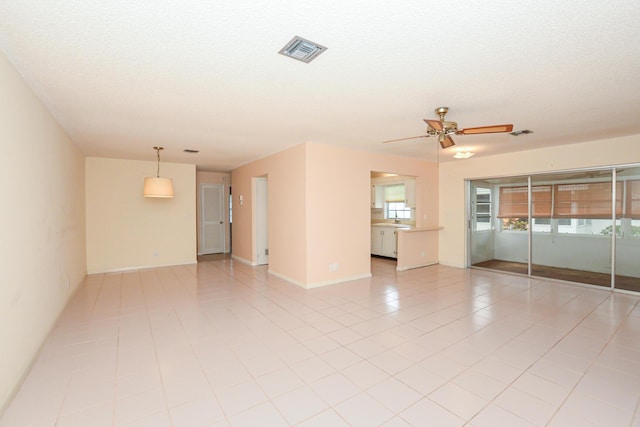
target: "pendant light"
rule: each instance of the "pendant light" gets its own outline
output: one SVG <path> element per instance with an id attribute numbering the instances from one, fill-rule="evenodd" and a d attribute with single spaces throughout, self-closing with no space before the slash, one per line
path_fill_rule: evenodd
<path id="1" fill-rule="evenodd" d="M 160 178 L 159 174 L 160 156 L 160 151 L 165 148 L 158 146 L 153 146 L 157 153 L 157 173 L 156 177 L 146 177 L 144 180 L 144 188 L 143 193 L 144 197 L 165 198 L 170 198 L 174 197 L 173 183 L 171 178 Z"/>

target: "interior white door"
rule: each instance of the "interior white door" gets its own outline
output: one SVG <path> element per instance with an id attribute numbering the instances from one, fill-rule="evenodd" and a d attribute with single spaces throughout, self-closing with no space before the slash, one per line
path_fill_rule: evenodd
<path id="1" fill-rule="evenodd" d="M 224 252 L 225 233 L 224 208 L 224 184 L 201 184 L 200 188 L 201 206 L 201 228 L 200 226 L 201 233 L 199 241 L 200 243 L 199 254 L 205 254 L 220 253 Z"/>
<path id="2" fill-rule="evenodd" d="M 256 248 L 257 246 L 256 263 L 259 265 L 269 264 L 268 233 L 268 218 L 267 214 L 268 208 L 268 182 L 266 178 L 255 178 L 255 198 L 256 202 L 255 207 L 256 211 Z"/>

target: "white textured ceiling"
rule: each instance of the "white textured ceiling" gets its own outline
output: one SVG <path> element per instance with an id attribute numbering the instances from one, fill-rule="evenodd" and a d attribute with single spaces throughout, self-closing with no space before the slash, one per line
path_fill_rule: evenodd
<path id="1" fill-rule="evenodd" d="M 164 145 L 162 160 L 197 164 L 201 170 L 224 171 L 306 141 L 338 145 L 435 160 L 437 142 L 432 138 L 381 145 L 382 140 L 424 134 L 424 118 L 437 118 L 433 110 L 441 105 L 451 107 L 447 118 L 464 127 L 511 123 L 518 129 L 532 129 L 534 134 L 516 137 L 506 134 L 455 137 L 456 147 L 471 147 L 479 156 L 640 133 L 640 3 L 636 0 L 585 1 L 563 0 L 471 2 L 467 0 L 437 1 L 327 0 L 317 1 L 67 0 L 0 0 L 0 47 L 85 155 L 154 160 L 153 145 Z M 276 53 L 296 34 L 329 48 L 309 65 Z M 440 152 L 440 161 L 451 160 L 452 149 Z M 185 148 L 200 149 L 196 156 L 181 152 Z"/>

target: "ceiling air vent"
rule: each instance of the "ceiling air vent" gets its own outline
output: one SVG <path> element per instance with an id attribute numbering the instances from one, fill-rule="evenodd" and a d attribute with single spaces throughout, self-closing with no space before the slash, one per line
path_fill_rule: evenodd
<path id="1" fill-rule="evenodd" d="M 318 44 L 302 38 L 296 35 L 292 40 L 283 47 L 278 53 L 292 58 L 306 63 L 310 62 L 327 49 L 327 48 Z"/>
<path id="2" fill-rule="evenodd" d="M 514 136 L 517 136 L 525 134 L 529 134 L 534 133 L 533 131 L 528 129 L 523 129 L 525 130 L 520 130 L 509 133 Z"/>

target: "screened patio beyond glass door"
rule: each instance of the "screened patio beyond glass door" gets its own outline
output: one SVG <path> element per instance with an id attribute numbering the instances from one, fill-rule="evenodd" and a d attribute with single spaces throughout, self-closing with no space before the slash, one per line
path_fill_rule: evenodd
<path id="1" fill-rule="evenodd" d="M 474 266 L 607 287 L 614 285 L 620 289 L 640 291 L 640 265 L 631 258 L 640 259 L 640 224 L 636 225 L 640 220 L 640 167 L 630 167 L 620 171 L 611 168 L 586 171 L 577 171 L 520 177 L 499 178 L 469 181 L 469 265 Z M 617 259 L 613 262 L 617 250 Z"/>

